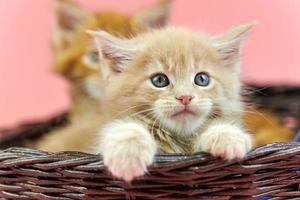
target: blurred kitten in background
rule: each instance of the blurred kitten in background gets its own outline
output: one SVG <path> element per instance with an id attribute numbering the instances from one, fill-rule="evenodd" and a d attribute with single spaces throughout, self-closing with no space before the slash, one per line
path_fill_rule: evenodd
<path id="1" fill-rule="evenodd" d="M 114 12 L 101 12 L 93 13 L 82 8 L 66 0 L 57 0 L 55 6 L 54 51 L 55 71 L 70 82 L 72 99 L 71 112 L 71 118 L 82 117 L 94 112 L 96 104 L 98 104 L 102 94 L 102 90 L 105 83 L 102 82 L 102 78 L 99 74 L 99 58 L 97 54 L 90 43 L 90 38 L 86 32 L 87 29 L 97 30 L 99 29 L 107 31 L 114 35 L 128 38 L 152 28 L 157 28 L 165 25 L 169 19 L 170 4 L 170 0 L 162 0 L 152 7 L 134 14 L 136 15 L 129 16 Z"/>

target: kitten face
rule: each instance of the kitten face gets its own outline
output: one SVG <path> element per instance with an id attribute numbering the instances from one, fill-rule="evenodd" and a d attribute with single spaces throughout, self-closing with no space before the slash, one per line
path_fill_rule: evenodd
<path id="1" fill-rule="evenodd" d="M 213 111 L 214 102 L 213 101 L 214 97 L 210 91 L 215 89 L 215 82 L 211 76 L 200 67 L 189 66 L 184 73 L 180 74 L 164 70 L 166 78 L 169 80 L 169 85 L 162 88 L 156 88 L 151 81 L 147 81 L 149 85 L 157 94 L 157 96 L 153 103 L 154 116 L 158 118 L 158 121 L 168 128 L 175 132 L 188 134 L 192 132 L 204 123 L 204 122 Z M 198 78 L 201 74 L 206 75 L 209 84 L 198 85 L 195 83 L 199 83 Z M 154 76 L 155 79 L 163 74 L 159 74 L 159 76 Z M 148 78 L 153 80 L 153 75 Z M 158 69 L 156 73 L 162 73 Z"/>
<path id="2" fill-rule="evenodd" d="M 137 56 L 138 61 L 133 63 L 132 69 L 139 68 L 143 65 L 141 63 L 148 62 L 143 67 L 145 80 L 137 84 L 136 92 L 140 94 L 144 91 L 152 95 L 148 109 L 152 109 L 152 114 L 148 114 L 155 119 L 163 126 L 171 130 L 176 133 L 183 134 L 191 134 L 198 128 L 211 116 L 222 113 L 222 106 L 218 104 L 220 100 L 226 101 L 225 93 L 226 87 L 224 87 L 226 79 L 233 80 L 237 80 L 237 74 L 224 72 L 221 71 L 227 71 L 218 59 L 217 54 L 213 47 L 208 44 L 202 42 L 200 38 L 186 38 L 185 42 L 176 44 L 176 50 L 173 46 L 175 41 L 180 41 L 185 33 L 183 33 L 173 37 L 160 48 L 162 52 L 155 56 L 156 50 L 159 45 L 159 41 L 153 41 L 151 49 L 146 47 Z M 153 51 L 151 56 L 147 57 L 151 50 Z M 169 52 L 166 54 L 162 53 L 163 52 Z M 146 103 L 142 101 L 138 103 Z M 181 51 L 177 52 L 179 48 Z"/>
<path id="3" fill-rule="evenodd" d="M 229 108 L 235 106 L 240 107 L 239 98 L 239 59 L 241 36 L 241 32 L 245 33 L 249 30 L 250 24 L 236 35 L 237 30 L 233 30 L 232 37 L 227 35 L 217 38 L 210 37 L 204 34 L 196 33 L 181 29 L 171 28 L 155 31 L 134 39 L 124 41 L 110 36 L 105 33 L 94 33 L 96 40 L 101 47 L 102 53 L 114 61 L 113 67 L 122 73 L 115 76 L 108 85 L 106 93 L 107 97 L 106 107 L 113 113 L 117 115 L 123 112 L 123 116 L 131 116 L 142 115 L 151 120 L 155 124 L 179 134 L 190 134 L 200 127 L 208 120 L 217 116 L 229 114 Z M 226 42 L 223 37 L 229 37 Z"/>

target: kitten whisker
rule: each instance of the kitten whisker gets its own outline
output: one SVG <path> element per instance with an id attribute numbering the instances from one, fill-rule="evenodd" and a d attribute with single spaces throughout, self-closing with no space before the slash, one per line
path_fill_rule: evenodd
<path id="1" fill-rule="evenodd" d="M 262 92 L 264 90 L 269 88 L 270 87 L 265 87 L 257 89 L 253 89 L 248 87 L 249 88 L 243 88 L 242 92 L 241 90 L 241 95 L 250 95 L 256 93 L 263 94 L 261 95 L 268 96 L 266 93 Z"/>
<path id="2" fill-rule="evenodd" d="M 155 119 L 154 120 L 154 122 L 152 124 L 151 131 L 150 131 L 153 136 L 154 136 L 153 129 L 154 131 L 154 127 L 156 123 L 156 122 L 159 118 L 159 116 L 155 116 L 154 114 L 154 117 L 149 120 Z"/>
<path id="3" fill-rule="evenodd" d="M 229 109 L 227 110 L 234 111 L 243 113 L 256 114 L 257 114 L 264 118 L 268 123 L 269 124 L 273 127 L 274 127 L 273 123 L 262 113 L 254 109 L 251 109 L 254 111 L 250 111 L 246 109 L 245 110 L 239 109 Z M 218 105 L 214 105 L 215 108 L 219 108 L 224 109 L 224 107 Z"/>
<path id="4" fill-rule="evenodd" d="M 121 111 L 114 116 L 114 117 L 118 117 L 122 114 L 132 109 L 137 108 L 141 106 L 149 106 L 149 104 L 144 103 L 146 104 L 141 104 L 129 107 L 130 108 L 126 108 L 126 109 Z"/>
<path id="5" fill-rule="evenodd" d="M 155 110 L 152 108 L 143 110 L 133 113 L 127 117 L 129 118 L 133 117 L 146 112 L 153 111 Z"/>

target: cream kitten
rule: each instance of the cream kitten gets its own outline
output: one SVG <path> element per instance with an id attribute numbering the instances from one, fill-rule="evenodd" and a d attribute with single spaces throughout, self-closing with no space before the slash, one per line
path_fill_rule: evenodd
<path id="1" fill-rule="evenodd" d="M 135 38 L 129 39 L 117 38 L 105 32 L 90 32 L 95 38 L 96 44 L 101 53 L 111 61 L 110 69 L 102 69 L 108 72 L 110 82 L 106 88 L 103 106 L 106 122 L 100 132 L 96 147 L 96 153 L 102 153 L 105 164 L 114 176 L 129 181 L 146 173 L 147 167 L 154 161 L 154 157 L 157 152 L 180 152 L 193 153 L 201 151 L 208 152 L 215 156 L 219 156 L 227 160 L 244 158 L 252 146 L 252 138 L 243 127 L 241 120 L 243 106 L 240 100 L 240 83 L 239 79 L 241 46 L 253 25 L 251 24 L 242 25 L 220 36 L 212 37 L 205 34 L 178 28 L 167 28 L 143 34 Z"/>

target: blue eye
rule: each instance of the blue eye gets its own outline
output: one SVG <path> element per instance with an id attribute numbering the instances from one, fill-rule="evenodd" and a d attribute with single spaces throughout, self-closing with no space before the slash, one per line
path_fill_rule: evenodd
<path id="1" fill-rule="evenodd" d="M 201 72 L 197 74 L 196 75 L 194 79 L 195 84 L 199 86 L 204 87 L 208 86 L 210 82 L 210 79 L 209 75 L 203 72 Z"/>
<path id="2" fill-rule="evenodd" d="M 156 74 L 154 75 L 150 78 L 151 82 L 155 87 L 160 88 L 168 86 L 170 82 L 169 81 L 168 77 L 164 74 L 162 73 L 158 73 L 160 74 Z"/>

